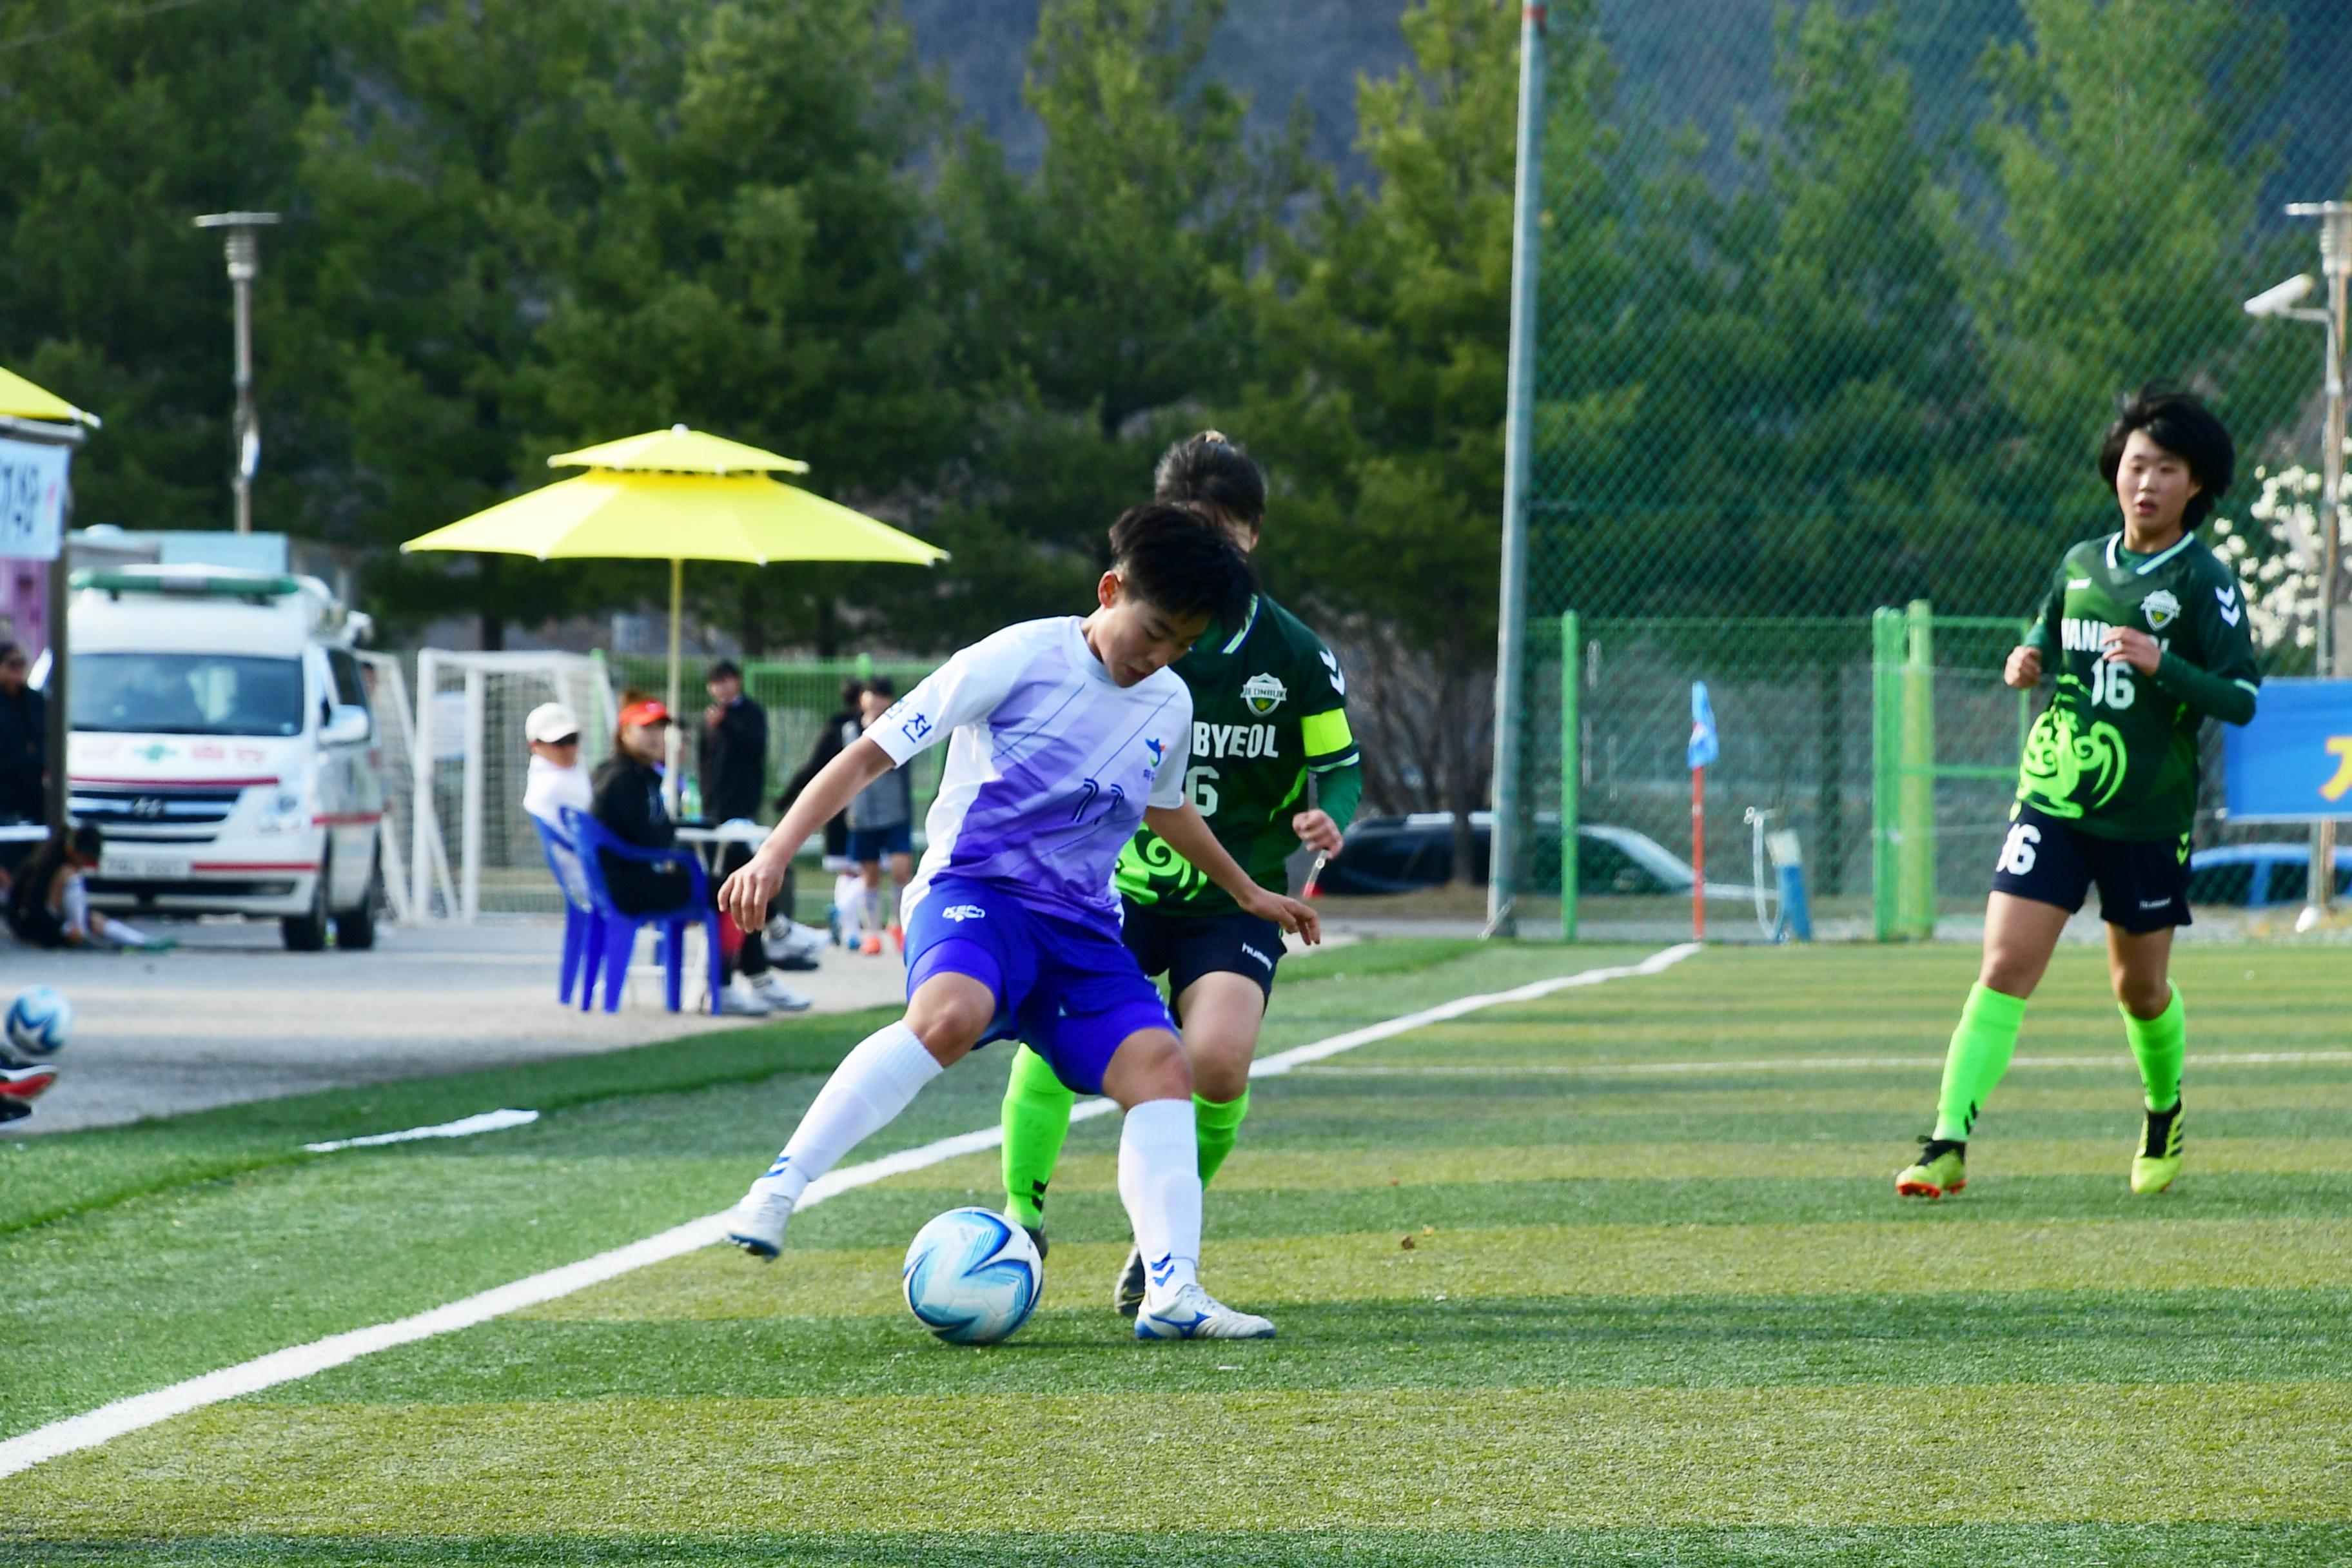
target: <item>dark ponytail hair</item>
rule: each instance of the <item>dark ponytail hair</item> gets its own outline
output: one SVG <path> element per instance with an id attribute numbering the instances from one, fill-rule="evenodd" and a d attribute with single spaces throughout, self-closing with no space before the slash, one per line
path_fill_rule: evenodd
<path id="1" fill-rule="evenodd" d="M 1153 475 L 1156 501 L 1205 506 L 1255 531 L 1261 528 L 1267 500 L 1264 474 L 1246 453 L 1220 431 L 1207 430 L 1174 442 L 1160 458 Z"/>

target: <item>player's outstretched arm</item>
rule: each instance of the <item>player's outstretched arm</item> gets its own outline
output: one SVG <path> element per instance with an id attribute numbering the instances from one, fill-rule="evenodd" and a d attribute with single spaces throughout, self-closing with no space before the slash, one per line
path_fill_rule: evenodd
<path id="1" fill-rule="evenodd" d="M 1276 922 L 1286 931 L 1297 931 L 1309 945 L 1320 943 L 1319 916 L 1310 906 L 1265 889 L 1250 879 L 1216 838 L 1197 809 L 1188 803 L 1175 807 L 1151 806 L 1145 813 L 1146 824 L 1189 862 L 1231 896 L 1244 911 Z"/>
<path id="2" fill-rule="evenodd" d="M 766 921 L 768 906 L 782 885 L 786 869 L 803 842 L 848 805 L 861 790 L 897 765 L 887 752 L 869 738 L 863 737 L 846 747 L 814 777 L 752 858 L 723 883 L 716 902 L 746 931 L 755 931 Z"/>

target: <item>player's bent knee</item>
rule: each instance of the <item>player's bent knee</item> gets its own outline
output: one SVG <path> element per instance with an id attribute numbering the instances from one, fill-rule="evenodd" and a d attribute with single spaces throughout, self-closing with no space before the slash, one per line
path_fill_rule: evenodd
<path id="1" fill-rule="evenodd" d="M 996 1016 L 995 995 L 985 984 L 967 975 L 941 973 L 922 983 L 910 1001 L 905 1022 L 940 1064 L 948 1066 L 975 1047 Z"/>
<path id="2" fill-rule="evenodd" d="M 1194 1091 L 1192 1068 L 1175 1034 L 1157 1028 L 1141 1030 L 1127 1037 L 1115 1051 L 1103 1074 L 1103 1093 L 1126 1109 L 1153 1100 L 1189 1099 Z"/>

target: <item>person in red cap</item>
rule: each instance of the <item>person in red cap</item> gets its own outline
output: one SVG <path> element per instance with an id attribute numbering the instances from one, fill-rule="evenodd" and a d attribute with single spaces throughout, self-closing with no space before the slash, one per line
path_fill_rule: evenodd
<path id="1" fill-rule="evenodd" d="M 671 718 L 664 703 L 647 699 L 630 701 L 619 712 L 613 752 L 595 772 L 592 816 L 624 842 L 642 847 L 668 848 L 675 845 L 676 827 L 663 797 L 662 763 Z M 599 861 L 614 903 L 625 914 L 646 915 L 679 909 L 692 897 L 689 875 L 683 867 L 650 865 L 605 854 Z M 754 1016 L 805 1009 L 811 1001 L 783 987 L 771 972 L 762 942 L 749 939 L 740 944 L 732 962 L 735 972 L 719 1001 L 722 1012 Z"/>

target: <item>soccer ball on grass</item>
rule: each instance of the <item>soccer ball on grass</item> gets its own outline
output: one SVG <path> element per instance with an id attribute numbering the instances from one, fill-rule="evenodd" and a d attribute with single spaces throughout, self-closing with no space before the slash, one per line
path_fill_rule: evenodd
<path id="1" fill-rule="evenodd" d="M 957 1344 L 990 1344 L 1004 1340 L 1024 1323 L 1036 1304 L 1042 1282 L 1042 1261 L 1025 1231 L 990 1210 L 965 1206 L 940 1215 L 924 1226 L 909 1245 L 901 1279 L 906 1300 L 915 1317 L 941 1340 Z"/>

